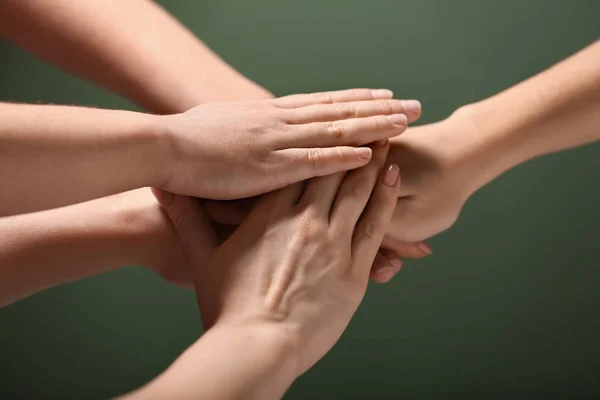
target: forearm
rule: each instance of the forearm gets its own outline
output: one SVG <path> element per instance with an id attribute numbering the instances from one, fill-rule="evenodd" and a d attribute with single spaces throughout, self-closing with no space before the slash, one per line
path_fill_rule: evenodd
<path id="1" fill-rule="evenodd" d="M 600 40 L 580 52 L 545 71 L 493 97 L 466 107 L 458 113 L 460 117 L 469 118 L 475 126 L 476 135 L 472 136 L 470 150 L 484 156 L 470 155 L 482 161 L 481 170 L 485 171 L 477 186 L 481 186 L 507 170 L 530 159 L 550 153 L 572 148 L 600 140 Z"/>
<path id="2" fill-rule="evenodd" d="M 38 56 L 58 66 L 81 76 L 128 98 L 152 112 L 169 113 L 182 112 L 203 102 L 266 98 L 271 97 L 269 93 L 242 75 L 221 59 L 175 19 L 150 0 L 90 0 L 86 1 L 74 0 L 10 0 L 0 2 L 0 33 Z"/>
<path id="3" fill-rule="evenodd" d="M 280 399 L 296 377 L 296 362 L 294 356 L 295 347 L 287 336 L 272 323 L 257 323 L 238 325 L 217 325 L 209 330 L 195 343 L 186 350 L 164 373 L 146 386 L 126 396 L 127 399 L 136 400 L 166 398 L 177 400 L 190 399 L 233 400 L 238 399 L 258 399 L 263 400 Z"/>
<path id="4" fill-rule="evenodd" d="M 57 207 L 148 186 L 155 185 L 160 182 L 168 164 L 169 145 L 162 129 L 162 117 L 131 112 L 56 106 L 20 105 L 0 103 L 0 179 L 2 186 L 0 193 L 0 216 L 10 215 Z"/>
<path id="5" fill-rule="evenodd" d="M 0 218 L 0 307 L 45 289 L 64 283 L 98 274 L 127 265 L 151 265 L 166 262 L 177 243 L 159 206 L 147 188 L 58 209 L 17 216 Z"/>

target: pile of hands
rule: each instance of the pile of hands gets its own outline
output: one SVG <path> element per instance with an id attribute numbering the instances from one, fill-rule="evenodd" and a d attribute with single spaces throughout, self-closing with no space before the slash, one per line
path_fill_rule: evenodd
<path id="1" fill-rule="evenodd" d="M 305 94 L 265 100 L 201 105 L 184 113 L 163 117 L 174 140 L 170 142 L 177 159 L 159 189 L 152 189 L 172 232 L 173 251 L 162 260 L 150 260 L 147 264 L 171 283 L 196 290 L 205 330 L 247 324 L 285 333 L 277 336 L 296 354 L 297 375 L 307 370 L 335 344 L 363 299 L 369 279 L 381 283 L 389 281 L 401 268 L 403 258 L 422 258 L 432 252 L 424 240 L 452 226 L 466 200 L 475 191 L 477 154 L 458 142 L 473 135 L 473 125 L 466 113 L 458 111 L 442 122 L 406 129 L 422 115 L 419 101 L 393 100 L 391 91 L 362 89 L 315 94 Z M 196 121 L 202 121 L 203 130 L 198 134 Z M 193 159 L 200 152 L 207 155 L 202 159 Z"/>

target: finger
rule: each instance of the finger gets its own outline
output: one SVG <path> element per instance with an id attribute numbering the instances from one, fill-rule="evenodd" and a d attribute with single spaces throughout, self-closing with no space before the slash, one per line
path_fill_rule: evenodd
<path id="1" fill-rule="evenodd" d="M 407 117 L 403 114 L 381 115 L 360 118 L 355 118 L 337 121 L 319 122 L 301 125 L 292 125 L 288 127 L 289 131 L 282 135 L 278 135 L 274 143 L 275 147 L 282 148 L 327 147 L 340 145 L 351 146 L 358 146 L 393 137 L 401 134 L 406 130 L 408 122 Z"/>
<path id="2" fill-rule="evenodd" d="M 325 104 L 318 104 L 287 110 L 285 114 L 290 124 L 306 124 L 316 122 L 321 122 L 341 120 L 353 118 L 361 118 L 378 115 L 384 115 L 403 114 L 407 116 L 409 123 L 416 121 L 421 114 L 421 106 L 419 102 L 415 100 L 382 99 L 378 100 Z"/>
<path id="3" fill-rule="evenodd" d="M 315 148 L 301 149 L 295 148 L 275 151 L 270 164 L 272 171 L 266 171 L 274 177 L 271 181 L 272 187 L 265 190 L 266 191 L 273 190 L 297 182 L 320 176 L 329 175 L 361 167 L 368 163 L 372 155 L 371 149 L 367 147 L 362 148 L 346 147 L 332 147 L 328 148 Z"/>
<path id="4" fill-rule="evenodd" d="M 305 187 L 307 184 L 300 179 L 299 182 L 287 185 L 281 189 L 272 191 L 261 196 L 257 204 L 250 213 L 249 218 L 255 214 L 260 215 L 271 214 L 272 216 L 276 216 L 286 212 L 292 207 L 297 204 L 301 197 Z"/>
<path id="5" fill-rule="evenodd" d="M 385 99 L 389 99 L 393 97 L 393 92 L 387 89 L 351 89 L 347 90 L 324 92 L 319 92 L 304 94 L 297 94 L 282 97 L 272 100 L 272 104 L 281 108 L 294 108 L 301 107 L 313 104 L 329 104 L 339 102 L 359 101 L 364 100 Z"/>
<path id="6" fill-rule="evenodd" d="M 204 204 L 208 215 L 213 222 L 226 225 L 240 225 L 256 203 L 259 198 L 256 197 L 244 199 L 227 201 L 204 200 Z"/>
<path id="7" fill-rule="evenodd" d="M 180 195 L 174 195 L 168 192 L 153 188 L 153 192 L 162 208 L 166 211 L 173 225 L 184 250 L 188 257 L 195 259 L 207 260 L 212 256 L 218 245 L 218 240 L 213 230 L 209 219 L 204 210 L 202 205 L 194 198 Z"/>
<path id="8" fill-rule="evenodd" d="M 417 242 L 407 242 L 396 239 L 389 234 L 384 237 L 382 244 L 382 247 L 395 253 L 400 257 L 417 259 L 422 258 L 431 254 L 432 250 L 430 246 L 425 242 L 423 241 Z"/>
<path id="9" fill-rule="evenodd" d="M 382 176 L 378 181 L 368 205 L 363 214 L 355 229 L 352 243 L 353 253 L 353 265 L 357 273 L 368 275 L 371 269 L 372 264 L 386 232 L 392 216 L 395 207 L 399 185 L 399 168 L 395 165 L 391 165 L 384 169 Z"/>
<path id="10" fill-rule="evenodd" d="M 336 234 L 345 235 L 349 237 L 354 233 L 355 226 L 371 195 L 379 173 L 385 162 L 389 143 L 383 144 L 379 143 L 373 146 L 373 160 L 366 166 L 348 174 L 345 180 L 344 180 L 336 197 L 335 203 L 331 212 L 331 224 L 333 229 Z"/>
<path id="11" fill-rule="evenodd" d="M 346 175 L 345 171 L 330 175 L 314 178 L 308 181 L 306 188 L 299 203 L 299 207 L 312 207 L 320 216 L 329 221 L 330 212 L 335 198 L 341 183 Z"/>
<path id="12" fill-rule="evenodd" d="M 370 276 L 371 280 L 377 283 L 387 283 L 399 272 L 402 266 L 402 261 L 395 253 L 388 250 L 380 249 L 376 256 L 371 269 Z"/>

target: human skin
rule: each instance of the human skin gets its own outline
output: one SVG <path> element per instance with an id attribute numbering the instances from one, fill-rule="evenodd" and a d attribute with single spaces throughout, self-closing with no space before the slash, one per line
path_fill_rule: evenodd
<path id="1" fill-rule="evenodd" d="M 175 271 L 182 275 L 188 272 L 187 261 L 175 233 L 175 229 L 152 195 L 148 187 L 75 205 L 33 213 L 0 218 L 0 307 L 4 306 L 51 287 L 95 275 L 128 265 L 145 265 L 163 273 L 164 277 L 174 283 L 185 285 L 192 281 L 189 276 L 171 275 Z M 168 267 L 175 263 L 181 267 L 176 270 Z"/>
<path id="2" fill-rule="evenodd" d="M 272 99 L 273 95 L 230 67 L 175 19 L 151 1 L 136 0 L 124 3 L 115 1 L 92 1 L 85 2 L 62 0 L 44 1 L 32 0 L 26 2 L 8 1 L 0 3 L 0 34 L 45 60 L 128 98 L 151 111 L 161 114 L 181 113 L 201 103 Z M 147 266 L 172 283 L 185 287 L 192 287 L 187 262 L 176 234 L 176 229 L 157 204 L 149 189 L 141 189 L 40 213 L 0 220 L 4 232 L 21 231 L 2 247 L 4 295 L 2 305 L 50 287 L 131 264 Z M 24 201 L 14 201 L 10 211 L 3 202 L 2 215 L 56 206 L 88 197 L 59 186 L 71 184 L 74 179 L 64 179 L 56 185 L 48 185 L 45 179 L 32 190 L 48 189 L 43 196 L 30 196 Z M 420 117 L 420 104 L 412 100 L 405 109 L 410 122 Z M 19 248 L 44 249 L 36 259 L 32 252 L 7 261 Z M 83 109 L 104 120 L 89 129 L 104 128 L 105 110 Z M 70 254 L 70 240 L 77 234 L 82 245 L 79 253 Z M 105 168 L 116 168 L 108 175 L 122 177 L 123 167 L 111 162 Z M 63 168 L 62 174 L 83 172 L 81 168 Z M 325 93 L 314 94 L 321 102 L 332 100 Z M 390 112 L 390 106 L 380 101 L 381 114 Z M 146 116 L 120 112 L 119 116 L 134 117 L 140 120 Z M 347 103 L 341 111 L 346 114 L 356 112 Z M 17 190 L 3 191 L 3 196 L 16 196 Z M 97 263 L 81 262 L 77 260 L 93 258 Z M 25 282 L 23 278 L 37 276 L 33 282 Z M 71 226 L 64 221 L 78 221 L 77 226 Z M 35 109 L 56 112 L 57 108 Z M 111 255 L 102 249 L 114 249 Z M 10 113 L 15 110 L 11 104 Z"/>
<path id="3" fill-rule="evenodd" d="M 384 246 L 394 251 L 396 242 L 423 240 L 450 228 L 458 218 L 461 210 L 472 194 L 505 172 L 529 160 L 552 153 L 570 149 L 600 140 L 600 40 L 547 70 L 492 97 L 460 108 L 446 120 L 433 124 L 411 128 L 400 137 L 392 139 L 389 160 L 399 165 L 402 176 L 400 195 Z M 376 267 L 373 273 L 378 281 L 387 281 L 394 275 L 389 269 L 378 279 Z"/>
<path id="4" fill-rule="evenodd" d="M 369 165 L 348 173 L 340 173 L 289 186 L 264 196 L 238 229 L 220 247 L 215 235 L 211 234 L 209 220 L 197 202 L 187 197 L 158 192 L 158 197 L 175 225 L 179 223 L 181 210 L 188 216 L 178 231 L 191 265 L 203 322 L 208 331 L 176 360 L 166 371 L 149 384 L 125 397 L 132 399 L 170 398 L 175 399 L 280 399 L 293 381 L 316 363 L 338 340 L 365 295 L 371 265 L 385 233 L 395 205 L 399 183 L 397 166 L 391 165 L 383 169 L 389 144 L 380 143 L 374 146 L 373 160 Z"/>
<path id="5" fill-rule="evenodd" d="M 0 35 L 41 58 L 55 65 L 131 100 L 153 113 L 166 114 L 180 113 L 203 103 L 214 102 L 267 99 L 273 97 L 271 93 L 244 76 L 229 65 L 199 40 L 187 29 L 157 4 L 149 0 L 84 0 L 8 0 L 0 2 Z"/>
<path id="6" fill-rule="evenodd" d="M 62 206 L 143 187 L 154 186 L 176 193 L 204 198 L 223 199 L 247 197 L 270 191 L 308 178 L 352 169 L 365 165 L 372 155 L 369 147 L 354 147 L 398 135 L 405 130 L 408 122 L 401 100 L 393 100 L 391 91 L 362 89 L 325 93 L 321 95 L 306 94 L 254 101 L 214 103 L 197 106 L 183 113 L 162 116 L 127 111 L 105 110 L 67 106 L 0 104 L 0 180 L 4 183 L 0 198 L 0 215 L 9 215 Z"/>
<path id="7" fill-rule="evenodd" d="M 371 276 L 374 281 L 382 283 L 389 281 L 400 269 L 402 257 L 428 255 L 431 251 L 423 241 L 450 228 L 456 222 L 464 205 L 475 192 L 505 172 L 531 159 L 555 152 L 566 150 L 600 140 L 600 40 L 545 71 L 490 98 L 461 107 L 445 120 L 436 123 L 410 128 L 399 137 L 390 139 L 391 147 L 387 160 L 400 166 L 402 184 L 394 215 L 380 252 L 376 259 Z M 209 209 L 213 217 L 229 224 L 239 223 L 253 204 L 247 200 L 228 207 L 218 203 L 210 204 Z"/>

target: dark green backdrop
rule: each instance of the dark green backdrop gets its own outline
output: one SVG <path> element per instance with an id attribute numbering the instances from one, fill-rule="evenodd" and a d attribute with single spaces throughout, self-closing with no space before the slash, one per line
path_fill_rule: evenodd
<path id="1" fill-rule="evenodd" d="M 435 254 L 427 260 L 407 263 L 401 274 L 389 285 L 370 287 L 366 300 L 339 344 L 323 360 L 292 387 L 286 398 L 448 398 L 460 393 L 475 393 L 499 396 L 547 397 L 551 394 L 600 394 L 600 322 L 597 315 L 600 302 L 600 227 L 600 144 L 530 162 L 507 174 L 475 195 L 466 207 L 458 224 L 450 231 L 432 240 Z M 423 123 L 443 118 L 459 105 L 486 97 L 544 68 L 600 37 L 600 1 L 524 0 L 499 1 L 453 0 L 304 1 L 258 0 L 162 1 L 174 14 L 237 68 L 278 94 L 361 86 L 393 88 L 400 97 L 421 99 L 424 105 Z M 200 325 L 193 294 L 169 286 L 144 270 L 133 267 L 78 283 L 57 288 L 0 310 L 0 398 L 104 398 L 133 388 L 156 375 L 199 335 Z M 0 100 L 67 103 L 132 108 L 130 104 L 61 72 L 4 43 L 0 48 Z"/>

